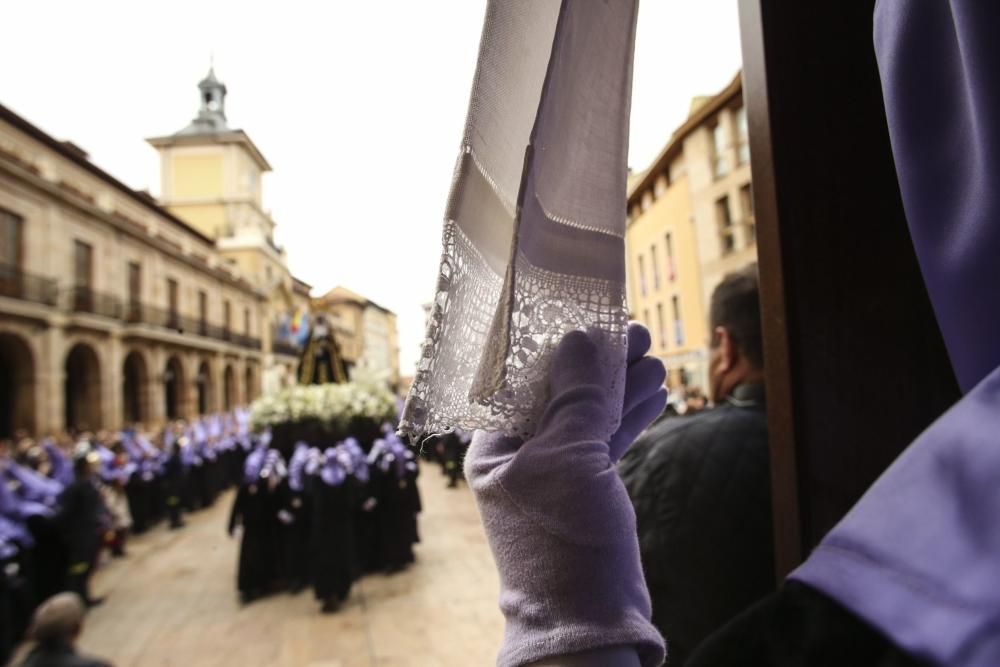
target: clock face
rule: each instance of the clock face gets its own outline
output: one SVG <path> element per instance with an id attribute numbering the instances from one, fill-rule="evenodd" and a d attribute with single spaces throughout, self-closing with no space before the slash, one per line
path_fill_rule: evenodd
<path id="1" fill-rule="evenodd" d="M 216 111 L 218 111 L 220 107 L 219 103 L 215 100 L 214 99 L 209 101 L 207 107 L 208 105 L 209 110 Z"/>

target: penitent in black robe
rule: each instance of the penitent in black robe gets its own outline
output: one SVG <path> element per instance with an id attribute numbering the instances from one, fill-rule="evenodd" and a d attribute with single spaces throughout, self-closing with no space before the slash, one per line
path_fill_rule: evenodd
<path id="1" fill-rule="evenodd" d="M 355 558 L 354 507 L 355 495 L 353 478 L 348 477 L 343 483 L 334 486 L 327 485 L 319 475 L 308 477 L 307 490 L 311 498 L 312 527 L 311 546 L 312 561 L 311 576 L 316 598 L 325 601 L 333 599 L 341 601 L 347 598 L 355 576 L 356 563 Z"/>
<path id="2" fill-rule="evenodd" d="M 289 489 L 285 509 L 292 522 L 285 526 L 282 548 L 285 571 L 284 575 L 291 591 L 297 592 L 311 583 L 311 556 L 313 523 L 312 512 L 312 496 L 305 490 L 298 492 Z"/>
<path id="3" fill-rule="evenodd" d="M 279 523 L 277 517 L 280 500 L 276 491 L 269 489 L 265 479 L 251 483 L 244 483 L 240 488 L 234 501 L 229 522 L 229 533 L 233 533 L 237 525 L 243 525 L 237 581 L 238 591 L 248 599 L 265 592 L 274 585 L 279 576 L 280 556 Z"/>
<path id="4" fill-rule="evenodd" d="M 412 546 L 416 539 L 416 514 L 417 508 L 414 503 L 415 475 L 411 472 L 400 478 L 396 476 L 394 467 L 373 477 L 378 485 L 376 516 L 378 535 L 379 561 L 384 569 L 392 571 L 401 569 L 414 561 Z M 415 498 L 419 503 L 419 494 Z"/>

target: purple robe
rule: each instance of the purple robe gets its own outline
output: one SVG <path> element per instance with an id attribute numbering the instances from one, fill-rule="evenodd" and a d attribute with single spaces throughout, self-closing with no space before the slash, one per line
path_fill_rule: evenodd
<path id="1" fill-rule="evenodd" d="M 44 440 L 41 445 L 49 457 L 51 468 L 51 477 L 56 480 L 64 486 L 67 486 L 73 482 L 75 478 L 72 464 L 61 448 L 49 440 Z"/>
<path id="2" fill-rule="evenodd" d="M 64 487 L 60 482 L 40 474 L 33 470 L 17 464 L 10 464 L 6 471 L 8 477 L 17 481 L 20 485 L 18 495 L 24 500 L 51 506 L 55 504 Z"/>

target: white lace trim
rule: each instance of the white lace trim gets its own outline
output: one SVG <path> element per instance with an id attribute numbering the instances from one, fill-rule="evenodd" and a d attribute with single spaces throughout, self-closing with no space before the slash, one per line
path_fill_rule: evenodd
<path id="1" fill-rule="evenodd" d="M 514 302 L 510 325 L 510 341 L 487 341 L 504 278 L 496 274 L 453 220 L 444 225 L 443 251 L 437 291 L 429 318 L 426 340 L 400 423 L 400 430 L 413 438 L 460 428 L 490 430 L 523 437 L 532 435 L 545 403 L 551 351 L 566 332 L 576 329 L 596 329 L 621 343 L 603 347 L 608 357 L 600 360 L 611 378 L 610 399 L 621 404 L 624 388 L 624 358 L 627 318 L 624 302 L 624 286 L 615 282 L 554 273 L 534 266 L 518 253 L 515 269 Z M 479 403 L 470 401 L 469 394 L 486 345 L 507 345 L 504 388 Z M 608 426 L 609 435 L 617 428 L 617 414 Z"/>
<path id="2" fill-rule="evenodd" d="M 536 192 L 535 198 L 547 219 L 571 227 L 591 232 L 598 233 L 617 238 L 624 239 L 624 233 L 618 233 L 609 229 L 581 223 L 556 214 L 550 211 L 545 205 L 541 198 Z"/>

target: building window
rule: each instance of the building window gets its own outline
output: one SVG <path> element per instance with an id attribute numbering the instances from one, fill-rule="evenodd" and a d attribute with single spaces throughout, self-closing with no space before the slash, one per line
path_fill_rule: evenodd
<path id="1" fill-rule="evenodd" d="M 167 283 L 168 317 L 168 322 L 167 326 L 170 328 L 179 328 L 179 293 L 178 284 L 176 280 L 168 278 Z"/>
<path id="2" fill-rule="evenodd" d="M 750 153 L 748 137 L 748 130 L 746 110 L 745 106 L 741 106 L 736 112 L 737 138 L 738 151 L 737 152 L 738 163 L 742 165 L 748 163 L 750 158 Z"/>
<path id="3" fill-rule="evenodd" d="M 250 336 L 251 328 L 251 324 L 250 309 L 245 307 L 244 312 L 244 335 L 248 337 Z"/>
<path id="4" fill-rule="evenodd" d="M 653 273 L 653 289 L 660 289 L 660 266 L 657 257 L 656 247 L 654 243 L 651 247 L 651 262 Z"/>
<path id="5" fill-rule="evenodd" d="M 672 308 L 674 331 L 674 338 L 677 346 L 684 346 L 684 333 L 679 300 L 679 296 L 675 295 L 672 298 Z"/>
<path id="6" fill-rule="evenodd" d="M 639 255 L 637 260 L 638 264 L 638 268 L 640 285 L 640 295 L 645 296 L 647 292 L 646 281 L 645 269 L 643 256 Z"/>
<path id="7" fill-rule="evenodd" d="M 672 232 L 667 232 L 665 236 L 666 259 L 666 263 L 668 280 L 672 282 L 676 279 L 676 271 L 675 267 L 672 237 Z"/>
<path id="8" fill-rule="evenodd" d="M 652 328 L 652 323 L 649 308 L 643 310 L 643 317 L 642 324 L 648 328 Z"/>
<path id="9" fill-rule="evenodd" d="M 227 299 L 223 304 L 223 332 L 224 338 L 228 339 L 231 329 L 231 304 Z"/>
<path id="10" fill-rule="evenodd" d="M 657 177 L 654 183 L 654 197 L 658 197 L 665 193 L 669 186 L 669 177 L 667 173 L 663 173 Z"/>
<path id="11" fill-rule="evenodd" d="M 653 204 L 654 200 L 654 196 L 652 191 L 647 189 L 647 190 L 643 192 L 641 199 L 641 210 L 644 212 Z"/>
<path id="12" fill-rule="evenodd" d="M 204 336 L 207 335 L 208 325 L 208 314 L 207 293 L 203 290 L 198 290 L 198 297 L 199 329 L 199 334 Z"/>
<path id="13" fill-rule="evenodd" d="M 744 236 L 746 244 L 755 243 L 756 237 L 755 218 L 753 204 L 752 188 L 751 184 L 745 184 L 740 190 L 741 210 L 742 208 L 744 227 Z"/>
<path id="14" fill-rule="evenodd" d="M 74 244 L 74 309 L 83 312 L 92 312 L 94 307 L 92 289 L 93 267 L 93 250 L 91 246 L 84 242 L 77 240 Z"/>
<path id="15" fill-rule="evenodd" d="M 22 242 L 21 236 L 22 228 L 22 218 L 8 211 L 0 209 L 0 264 L 5 269 L 19 269 L 21 264 Z"/>
<path id="16" fill-rule="evenodd" d="M 716 214 L 720 244 L 720 250 L 722 255 L 726 255 L 731 253 L 736 249 L 734 232 L 728 198 L 729 197 L 725 196 L 716 201 Z"/>
<path id="17" fill-rule="evenodd" d="M 128 321 L 133 322 L 137 322 L 141 321 L 141 265 L 136 262 L 129 262 L 127 270 L 128 274 Z"/>
<path id="18" fill-rule="evenodd" d="M 74 246 L 74 283 L 77 287 L 89 289 L 92 285 L 93 263 L 93 251 L 91 246 L 84 242 L 77 240 Z"/>
<path id="19" fill-rule="evenodd" d="M 665 321 L 663 303 L 658 303 L 656 307 L 657 313 L 657 327 L 661 349 L 665 349 L 667 345 L 666 326 Z"/>
<path id="20" fill-rule="evenodd" d="M 725 175 L 728 171 L 728 166 L 726 158 L 726 143 L 725 130 L 720 118 L 712 130 L 713 134 L 713 172 L 715 177 L 719 178 Z"/>

